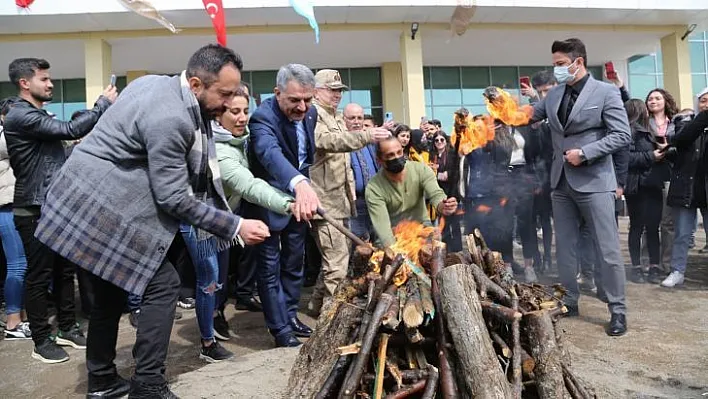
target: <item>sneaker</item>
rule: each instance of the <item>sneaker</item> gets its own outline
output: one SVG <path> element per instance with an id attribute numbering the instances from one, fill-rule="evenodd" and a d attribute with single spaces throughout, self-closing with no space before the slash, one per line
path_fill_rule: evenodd
<path id="1" fill-rule="evenodd" d="M 647 279 L 650 283 L 655 284 L 660 284 L 663 280 L 666 277 L 663 277 L 665 274 L 661 268 L 657 267 L 650 267 L 649 271 L 648 272 Z"/>
<path id="2" fill-rule="evenodd" d="M 595 284 L 594 279 L 592 276 L 585 276 L 581 274 L 581 277 L 577 279 L 580 291 L 593 293 L 597 292 L 597 288 Z"/>
<path id="3" fill-rule="evenodd" d="M 24 340 L 31 339 L 31 331 L 29 327 L 29 322 L 20 322 L 15 328 L 11 329 L 5 329 L 5 340 Z"/>
<path id="4" fill-rule="evenodd" d="M 672 288 L 678 285 L 682 285 L 684 282 L 684 274 L 678 271 L 673 271 L 661 284 L 661 286 L 669 288 Z"/>
<path id="5" fill-rule="evenodd" d="M 169 388 L 167 384 L 157 385 L 150 385 L 142 384 L 133 380 L 130 387 L 129 398 L 134 399 L 180 399 Z"/>
<path id="6" fill-rule="evenodd" d="M 216 316 L 214 316 L 213 320 L 213 324 L 214 334 L 216 338 L 220 340 L 227 341 L 231 338 L 231 334 L 229 328 L 229 326 L 222 311 L 218 311 Z"/>
<path id="7" fill-rule="evenodd" d="M 708 242 L 703 248 L 698 251 L 698 252 L 702 254 L 707 253 L 708 253 Z"/>
<path id="8" fill-rule="evenodd" d="M 140 314 L 140 309 L 136 309 L 136 310 L 131 311 L 129 317 L 129 321 L 132 327 L 136 328 L 137 330 L 138 326 L 138 317 Z"/>
<path id="9" fill-rule="evenodd" d="M 630 281 L 637 284 L 644 284 L 646 283 L 646 279 L 643 271 L 641 267 L 637 266 L 638 267 L 633 267 L 630 273 Z"/>
<path id="10" fill-rule="evenodd" d="M 69 356 L 65 350 L 59 346 L 53 341 L 51 339 L 47 338 L 42 344 L 36 345 L 31 356 L 33 358 L 41 361 L 44 363 L 51 364 L 64 362 L 69 360 Z"/>
<path id="11" fill-rule="evenodd" d="M 229 351 L 220 345 L 215 339 L 211 345 L 206 347 L 202 345 L 199 357 L 209 363 L 216 363 L 233 357 L 233 353 Z"/>
<path id="12" fill-rule="evenodd" d="M 524 274 L 525 282 L 528 283 L 534 283 L 538 281 L 537 278 L 535 271 L 533 267 L 525 267 L 524 270 Z"/>
<path id="13" fill-rule="evenodd" d="M 177 306 L 183 309 L 190 310 L 195 308 L 196 304 L 196 302 L 194 298 L 180 298 L 178 301 Z"/>
<path id="14" fill-rule="evenodd" d="M 86 337 L 81 331 L 77 323 L 70 331 L 65 331 L 59 330 L 55 338 L 56 344 L 63 346 L 70 346 L 76 349 L 86 349 Z"/>

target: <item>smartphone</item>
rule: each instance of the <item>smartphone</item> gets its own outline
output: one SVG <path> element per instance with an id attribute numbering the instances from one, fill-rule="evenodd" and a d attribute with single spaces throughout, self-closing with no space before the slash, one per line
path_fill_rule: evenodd
<path id="1" fill-rule="evenodd" d="M 386 112 L 384 122 L 394 121 L 393 120 L 393 113 L 391 112 Z"/>
<path id="2" fill-rule="evenodd" d="M 116 75 L 114 74 L 112 74 L 110 80 L 110 85 L 114 87 L 115 87 L 116 83 Z"/>
<path id="3" fill-rule="evenodd" d="M 657 138 L 656 136 L 656 141 L 658 144 L 662 144 L 662 145 L 667 143 L 666 138 L 665 136 L 658 136 Z"/>
<path id="4" fill-rule="evenodd" d="M 521 76 L 519 80 L 520 86 L 520 88 L 523 88 L 524 86 L 525 85 L 529 87 L 531 87 L 531 83 L 530 78 L 529 76 Z"/>
<path id="5" fill-rule="evenodd" d="M 617 73 L 614 68 L 613 62 L 608 62 L 604 64 L 605 68 L 606 74 L 609 80 L 613 80 L 617 79 Z"/>

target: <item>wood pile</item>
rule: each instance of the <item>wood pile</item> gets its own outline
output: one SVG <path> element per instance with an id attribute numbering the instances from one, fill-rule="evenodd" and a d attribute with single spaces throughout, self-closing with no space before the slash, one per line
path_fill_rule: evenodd
<path id="1" fill-rule="evenodd" d="M 556 327 L 556 320 L 567 311 L 561 301 L 564 291 L 561 287 L 517 283 L 506 268 L 499 253 L 489 250 L 479 230 L 466 238 L 468 251 L 446 254 L 444 243 L 431 237 L 432 231 L 424 230 L 427 235 L 414 243 L 409 239 L 406 248 L 391 248 L 376 253 L 369 247 L 358 246 L 353 257 L 353 276 L 341 283 L 333 300 L 325 305 L 312 336 L 301 348 L 288 381 L 288 396 L 294 398 L 376 398 L 398 399 L 403 398 L 594 398 L 594 394 L 571 372 L 569 355 L 563 350 L 560 329 Z"/>

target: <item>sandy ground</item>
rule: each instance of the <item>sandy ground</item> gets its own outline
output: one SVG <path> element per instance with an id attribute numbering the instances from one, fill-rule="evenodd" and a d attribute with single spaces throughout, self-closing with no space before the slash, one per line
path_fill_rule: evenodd
<path id="1" fill-rule="evenodd" d="M 593 297 L 582 296 L 580 306 L 581 318 L 562 320 L 566 336 L 565 343 L 571 353 L 573 367 L 577 374 L 595 389 L 599 398 L 707 398 L 708 391 L 708 256 L 692 250 L 689 262 L 688 281 L 684 289 L 670 290 L 651 285 L 627 284 L 629 334 L 619 338 L 608 338 L 603 331 L 609 317 L 605 305 Z M 223 345 L 238 355 L 233 360 L 208 366 L 198 359 L 198 331 L 193 311 L 183 311 L 184 318 L 175 322 L 168 360 L 168 376 L 176 393 L 185 398 L 268 398 L 289 397 L 282 391 L 297 350 L 289 349 L 270 350 L 274 344 L 264 328 L 262 314 L 237 311 L 231 305 L 227 310 L 227 317 L 237 337 Z M 82 397 L 86 391 L 84 352 L 69 348 L 71 361 L 56 365 L 45 365 L 30 358 L 32 341 L 0 341 L 0 398 L 67 398 Z M 120 326 L 117 363 L 121 375 L 129 376 L 134 365 L 131 353 L 135 332 L 124 315 Z M 624 253 L 628 256 L 626 245 L 627 220 L 623 219 L 621 224 Z M 705 243 L 704 233 L 699 231 L 696 248 L 702 248 Z M 313 321 L 303 315 L 303 320 L 313 326 Z M 302 299 L 307 300 L 309 289 Z"/>

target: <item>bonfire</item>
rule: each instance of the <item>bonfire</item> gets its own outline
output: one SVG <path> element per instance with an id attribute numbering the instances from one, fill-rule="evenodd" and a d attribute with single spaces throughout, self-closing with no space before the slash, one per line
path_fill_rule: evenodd
<path id="1" fill-rule="evenodd" d="M 562 304 L 563 287 L 517 283 L 509 273 L 499 253 L 489 250 L 479 230 L 466 238 L 467 251 L 448 254 L 437 229 L 406 220 L 394 228 L 397 244 L 385 250 L 376 250 L 370 246 L 358 246 L 353 257 L 353 274 L 339 286 L 333 301 L 325 305 L 313 335 L 301 349 L 291 373 L 288 385 L 289 398 L 432 398 L 437 396 L 444 398 L 559 398 L 569 395 L 574 398 L 592 398 L 591 391 L 571 372 L 568 355 L 563 349 L 561 332 L 556 326 L 556 319 L 568 310 Z"/>

